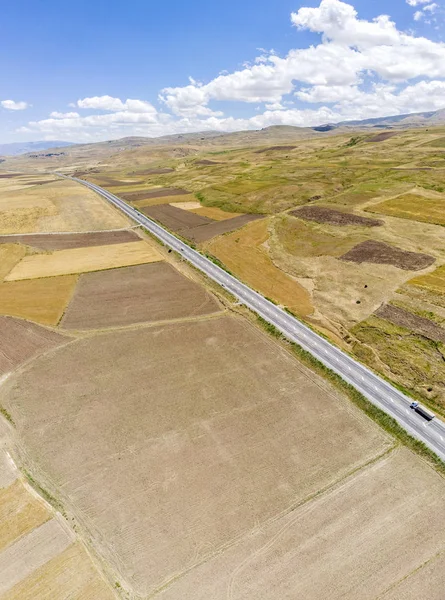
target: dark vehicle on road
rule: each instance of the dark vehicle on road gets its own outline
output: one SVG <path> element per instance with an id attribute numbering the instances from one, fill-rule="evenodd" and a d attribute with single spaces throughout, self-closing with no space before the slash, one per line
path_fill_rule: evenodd
<path id="1" fill-rule="evenodd" d="M 430 421 L 434 419 L 435 418 L 435 414 L 431 412 L 422 406 L 417 402 L 416 401 L 411 403 L 410 408 L 412 409 L 418 414 L 428 421 Z"/>

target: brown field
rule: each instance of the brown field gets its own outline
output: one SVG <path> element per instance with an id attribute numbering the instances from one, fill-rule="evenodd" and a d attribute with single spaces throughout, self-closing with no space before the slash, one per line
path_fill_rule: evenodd
<path id="1" fill-rule="evenodd" d="M 77 248 L 57 251 L 51 254 L 34 255 L 26 257 L 12 269 L 4 281 L 15 281 L 25 279 L 31 279 L 95 271 L 159 261 L 162 257 L 157 250 L 146 242 L 140 241 L 112 245 L 96 246 L 93 250 L 89 248 Z"/>
<path id="2" fill-rule="evenodd" d="M 239 215 L 230 219 L 221 220 L 204 226 L 188 229 L 181 232 L 184 236 L 196 243 L 202 243 L 220 235 L 235 231 L 243 227 L 250 222 L 265 218 L 264 215 L 254 214 L 245 214 L 243 215 Z"/>
<path id="3" fill-rule="evenodd" d="M 135 173 L 139 176 L 149 175 L 160 174 L 164 174 L 173 172 L 174 170 L 173 168 L 169 168 L 165 167 L 166 168 L 151 168 L 147 169 L 139 170 Z"/>
<path id="4" fill-rule="evenodd" d="M 135 323 L 177 319 L 219 312 L 220 308 L 214 298 L 208 294 L 204 288 L 182 275 L 168 263 L 162 262 L 88 274 L 81 276 L 73 298 L 60 325 L 68 329 L 84 329 L 127 325 Z"/>
<path id="5" fill-rule="evenodd" d="M 45 325 L 57 325 L 74 292 L 77 281 L 77 275 L 66 275 L 68 276 L 52 277 L 39 279 L 7 282 L 0 284 L 0 314 L 30 320 Z"/>
<path id="6" fill-rule="evenodd" d="M 12 269 L 26 254 L 26 249 L 22 246 L 16 243 L 4 243 L 0 245 L 0 283 L 4 278 Z M 0 300 L 1 302 L 1 295 Z"/>
<path id="7" fill-rule="evenodd" d="M 289 151 L 293 150 L 297 147 L 296 146 L 288 145 L 284 145 L 280 146 L 274 146 L 254 151 L 258 154 L 264 153 L 272 151 Z"/>
<path id="8" fill-rule="evenodd" d="M 440 342 L 445 343 L 445 329 L 427 318 L 420 317 L 396 306 L 390 305 L 384 305 L 376 311 L 375 315 L 398 326 L 403 327 L 428 338 L 428 339 Z"/>
<path id="9" fill-rule="evenodd" d="M 117 230 L 115 231 L 107 231 L 88 233 L 42 234 L 18 235 L 0 236 L 0 244 L 19 244 L 28 245 L 43 250 L 54 250 L 109 245 L 127 242 L 135 241 L 140 239 L 134 231 L 128 230 Z M 0 246 L 1 253 L 2 246 Z"/>
<path id="10" fill-rule="evenodd" d="M 250 224 L 241 231 L 222 236 L 205 245 L 205 249 L 224 263 L 230 271 L 262 294 L 287 307 L 300 316 L 306 316 L 312 314 L 313 310 L 310 295 L 306 289 L 295 280 L 276 267 L 263 247 L 268 239 L 268 219 L 263 219 Z"/>
<path id="11" fill-rule="evenodd" d="M 15 419 L 17 434 L 42 473 L 46 472 L 68 507 L 98 543 L 102 554 L 134 594 L 146 595 L 243 537 L 261 531 L 270 522 L 292 511 L 300 503 L 386 451 L 391 441 L 354 407 L 313 374 L 306 373 L 290 355 L 244 320 L 225 316 L 216 319 L 108 333 L 80 339 L 48 357 L 38 358 L 17 377 L 13 376 L 0 387 L 0 401 Z M 423 535 L 442 534 L 440 528 L 430 528 Z M 349 510 L 343 513 L 345 520 L 352 518 Z"/>
<path id="12" fill-rule="evenodd" d="M 217 221 L 221 221 L 234 218 L 240 216 L 240 213 L 236 213 L 224 211 L 217 207 L 209 207 L 201 206 L 195 209 L 192 209 L 192 211 L 201 216 L 207 217 L 213 220 Z"/>
<path id="13" fill-rule="evenodd" d="M 161 188 L 157 189 L 149 188 L 145 191 L 123 192 L 119 193 L 119 196 L 128 201 L 133 201 L 145 200 L 182 195 L 186 195 L 190 193 L 189 191 L 183 189 L 167 188 Z"/>
<path id="14" fill-rule="evenodd" d="M 372 137 L 365 140 L 365 142 L 371 143 L 378 142 L 382 142 L 395 136 L 399 134 L 396 132 L 383 132 L 379 134 L 376 134 L 378 135 Z"/>
<path id="15" fill-rule="evenodd" d="M 173 231 L 180 231 L 186 229 L 197 227 L 213 223 L 213 221 L 207 217 L 196 215 L 195 213 L 177 208 L 168 204 L 163 204 L 141 209 L 141 212 L 161 223 L 169 229 Z"/>
<path id="16" fill-rule="evenodd" d="M 344 212 L 321 206 L 305 206 L 303 208 L 291 211 L 289 214 L 302 219 L 316 222 L 342 226 L 349 225 L 368 227 L 374 227 L 383 225 L 382 221 Z"/>
<path id="17" fill-rule="evenodd" d="M 50 518 L 50 514 L 41 501 L 31 494 L 24 486 L 20 479 L 16 479 L 10 486 L 0 490 L 0 555 L 3 550 L 12 543 L 45 522 Z"/>
<path id="18" fill-rule="evenodd" d="M 443 560 L 434 566 L 435 556 L 445 550 L 445 539 L 442 528 L 437 526 L 445 516 L 444 480 L 412 454 L 405 450 L 396 452 L 370 466 L 334 489 L 264 527 L 260 527 L 250 536 L 244 538 L 223 553 L 214 557 L 172 584 L 161 596 L 166 600 L 189 598 L 196 600 L 250 600 L 254 598 L 265 600 L 325 600 L 408 600 L 442 600 L 444 576 L 438 570 Z M 420 595 L 415 595 L 408 584 L 412 578 Z M 430 577 L 429 560 L 434 567 L 434 577 Z"/>
<path id="19" fill-rule="evenodd" d="M 409 284 L 413 285 L 442 294 L 445 294 L 445 266 L 441 266 L 431 273 L 413 278 L 409 282 Z"/>
<path id="20" fill-rule="evenodd" d="M 14 189 L 2 191 L 0 202 L 0 233 L 5 234 L 63 231 L 86 231 L 123 228 L 128 226 L 128 219 L 92 191 L 76 183 L 65 180 L 59 180 L 45 185 L 23 189 Z"/>
<path id="21" fill-rule="evenodd" d="M 196 165 L 209 166 L 222 164 L 222 163 L 215 161 L 207 159 L 202 159 L 204 160 L 199 160 L 195 162 Z"/>
<path id="22" fill-rule="evenodd" d="M 21 364 L 33 357 L 54 347 L 65 342 L 68 338 L 48 330 L 35 324 L 8 317 L 0 317 L 0 375 L 6 374 L 12 371 Z"/>
<path id="23" fill-rule="evenodd" d="M 364 262 L 379 264 L 389 264 L 404 270 L 422 270 L 432 265 L 437 260 L 433 257 L 425 254 L 411 252 L 374 240 L 367 240 L 357 245 L 339 258 L 345 261 L 355 262 L 360 264 Z"/>
<path id="24" fill-rule="evenodd" d="M 389 215 L 396 217 L 441 225 L 445 225 L 445 198 L 435 197 L 427 197 L 415 194 L 406 194 L 371 206 L 366 210 L 373 212 Z"/>

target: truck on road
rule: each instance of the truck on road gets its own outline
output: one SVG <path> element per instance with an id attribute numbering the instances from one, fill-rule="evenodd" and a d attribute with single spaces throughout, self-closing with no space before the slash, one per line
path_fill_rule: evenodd
<path id="1" fill-rule="evenodd" d="M 430 421 L 434 419 L 435 418 L 435 414 L 428 410 L 417 402 L 416 401 L 411 403 L 410 408 L 412 409 L 418 414 L 428 421 Z"/>

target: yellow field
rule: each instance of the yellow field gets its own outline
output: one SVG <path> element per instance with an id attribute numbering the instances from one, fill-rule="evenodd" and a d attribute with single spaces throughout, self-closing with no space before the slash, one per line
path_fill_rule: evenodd
<path id="1" fill-rule="evenodd" d="M 445 294 L 445 266 L 441 266 L 431 273 L 411 279 L 408 283 L 426 289 L 443 294 Z"/>
<path id="2" fill-rule="evenodd" d="M 1 189 L 0 206 L 0 233 L 22 233 L 68 231 L 84 231 L 120 228 L 128 226 L 128 221 L 125 216 L 120 213 L 96 194 L 83 186 L 67 180 L 61 180 L 37 186 L 25 187 L 14 185 L 18 180 L 10 179 L 8 188 L 4 185 Z"/>
<path id="3" fill-rule="evenodd" d="M 0 314 L 34 321 L 46 325 L 56 325 L 60 319 L 73 294 L 77 279 L 77 275 L 65 275 L 65 276 L 19 281 L 13 281 L 0 284 Z"/>
<path id="4" fill-rule="evenodd" d="M 50 518 L 49 512 L 41 502 L 28 492 L 21 481 L 18 479 L 8 487 L 0 490 L 0 552 L 18 538 L 42 524 Z"/>
<path id="5" fill-rule="evenodd" d="M 227 235 L 220 236 L 206 244 L 206 249 L 225 264 L 225 266 L 241 279 L 266 296 L 287 307 L 299 315 L 306 316 L 314 313 L 309 292 L 295 280 L 276 267 L 265 251 L 261 246 L 267 242 L 269 236 L 268 231 L 268 219 L 262 219 L 249 224 L 242 229 Z"/>
<path id="6" fill-rule="evenodd" d="M 195 209 L 197 209 L 201 208 L 201 206 L 200 202 L 190 201 L 187 201 L 183 202 L 171 202 L 170 204 L 171 206 L 185 210 L 195 211 Z"/>
<path id="7" fill-rule="evenodd" d="M 64 551 L 46 563 L 7 592 L 1 596 L 1 600 L 53 600 L 60 599 L 81 600 L 110 600 L 116 597 L 109 587 L 96 571 L 84 549 L 80 544 L 76 543 L 70 546 Z"/>
<path id="8" fill-rule="evenodd" d="M 224 211 L 217 207 L 201 207 L 196 209 L 192 209 L 192 212 L 196 213 L 196 214 L 210 218 L 219 221 L 225 220 L 236 217 L 241 215 L 243 213 L 238 213 L 228 212 Z"/>
<path id="9" fill-rule="evenodd" d="M 15 281 L 25 279 L 31 279 L 95 271 L 121 267 L 159 261 L 162 257 L 157 250 L 144 241 L 139 241 L 120 244 L 63 250 L 57 251 L 51 254 L 27 256 L 10 272 L 4 281 Z"/>
<path id="10" fill-rule="evenodd" d="M 24 246 L 17 244 L 2 244 L 0 247 L 0 283 L 4 278 L 11 270 L 26 254 L 26 250 Z M 0 299 L 1 301 L 1 294 Z"/>
<path id="11" fill-rule="evenodd" d="M 384 201 L 367 209 L 370 211 L 402 218 L 441 225 L 445 225 L 445 198 L 435 198 L 412 194 L 405 194 L 396 198 Z"/>

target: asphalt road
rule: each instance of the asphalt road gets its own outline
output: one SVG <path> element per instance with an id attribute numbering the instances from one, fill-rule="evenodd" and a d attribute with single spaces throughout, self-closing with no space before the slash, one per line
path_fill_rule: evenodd
<path id="1" fill-rule="evenodd" d="M 409 408 L 412 400 L 377 375 L 317 334 L 294 317 L 290 315 L 241 282 L 159 225 L 111 193 L 92 183 L 76 178 L 71 179 L 95 191 L 117 207 L 129 217 L 147 229 L 167 246 L 176 251 L 197 268 L 226 289 L 242 303 L 275 327 L 287 338 L 305 349 L 326 366 L 359 391 L 375 405 L 394 418 L 410 434 L 424 443 L 445 461 L 445 423 L 437 417 L 429 422 Z"/>

